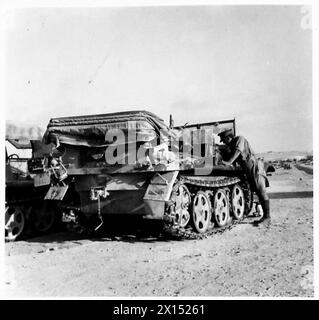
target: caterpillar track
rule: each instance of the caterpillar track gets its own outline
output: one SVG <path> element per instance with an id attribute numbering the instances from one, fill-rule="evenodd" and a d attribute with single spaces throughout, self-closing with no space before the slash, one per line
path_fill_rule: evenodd
<path id="1" fill-rule="evenodd" d="M 171 237 L 181 239 L 203 239 L 218 233 L 222 233 L 233 228 L 236 224 L 240 223 L 251 210 L 253 203 L 252 193 L 246 180 L 235 177 L 200 177 L 180 176 L 172 191 L 171 198 L 165 209 L 163 232 Z"/>
<path id="2" fill-rule="evenodd" d="M 193 240 L 201 240 L 212 236 L 216 234 L 222 233 L 233 228 L 235 225 L 241 223 L 241 221 L 237 221 L 235 220 L 226 226 L 217 228 L 211 227 L 204 233 L 197 233 L 193 231 L 191 227 L 184 228 L 179 226 L 175 224 L 165 223 L 164 228 L 163 226 L 163 231 L 166 236 L 174 239 Z"/>

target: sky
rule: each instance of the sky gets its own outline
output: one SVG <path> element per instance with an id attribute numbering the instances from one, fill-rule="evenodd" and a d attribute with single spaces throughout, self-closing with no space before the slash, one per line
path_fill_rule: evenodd
<path id="1" fill-rule="evenodd" d="M 92 114 L 131 110 L 147 110 L 159 115 L 167 123 L 171 113 L 176 125 L 196 123 L 236 118 L 237 133 L 246 137 L 256 152 L 297 150 L 312 151 L 312 30 L 304 26 L 305 10 L 301 6 L 167 6 L 163 7 L 46 8 L 15 9 L 6 32 L 5 61 L 6 107 L 6 120 L 45 128 L 52 117 Z"/>

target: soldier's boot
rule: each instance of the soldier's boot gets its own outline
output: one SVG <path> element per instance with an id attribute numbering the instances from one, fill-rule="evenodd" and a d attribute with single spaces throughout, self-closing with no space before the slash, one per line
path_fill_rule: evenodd
<path id="1" fill-rule="evenodd" d="M 257 226 L 261 224 L 266 225 L 264 226 L 269 226 L 271 221 L 270 214 L 270 201 L 268 200 L 264 200 L 260 202 L 262 203 L 261 204 L 263 209 L 263 215 L 261 219 L 257 221 L 254 222 L 254 225 Z"/>

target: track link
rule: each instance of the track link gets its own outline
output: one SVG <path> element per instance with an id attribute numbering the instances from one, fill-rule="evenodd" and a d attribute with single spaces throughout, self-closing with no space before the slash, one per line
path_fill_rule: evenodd
<path id="1" fill-rule="evenodd" d="M 245 199 L 245 217 L 251 211 L 252 205 L 252 193 L 246 180 L 235 177 L 215 177 L 215 179 L 208 179 L 205 177 L 194 177 L 180 176 L 173 188 L 173 193 L 183 184 L 187 186 L 193 196 L 200 190 L 208 194 L 212 197 L 219 188 L 225 188 L 229 196 L 230 194 L 229 189 L 236 184 L 238 184 L 243 188 Z M 215 222 L 211 222 L 206 232 L 202 233 L 196 232 L 190 223 L 185 227 L 180 226 L 174 219 L 175 212 L 173 208 L 175 203 L 169 202 L 166 209 L 164 218 L 163 229 L 164 234 L 169 237 L 175 239 L 181 239 L 198 240 L 207 238 L 226 231 L 243 222 L 243 220 L 237 220 L 232 217 L 229 219 L 224 227 L 217 227 Z"/>

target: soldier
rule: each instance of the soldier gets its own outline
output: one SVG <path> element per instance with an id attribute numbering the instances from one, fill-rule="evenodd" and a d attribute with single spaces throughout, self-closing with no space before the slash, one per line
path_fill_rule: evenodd
<path id="1" fill-rule="evenodd" d="M 226 129 L 219 133 L 220 140 L 230 148 L 231 153 L 230 157 L 228 161 L 222 161 L 226 165 L 231 165 L 235 162 L 239 163 L 239 164 L 244 171 L 246 175 L 252 191 L 255 191 L 258 197 L 263 210 L 263 217 L 259 220 L 255 222 L 255 225 L 259 225 L 261 222 L 267 225 L 271 224 L 270 223 L 270 217 L 269 198 L 266 191 L 266 187 L 269 187 L 269 182 L 266 176 L 263 164 L 260 160 L 257 159 L 248 142 L 243 136 L 234 136 L 232 129 Z"/>

